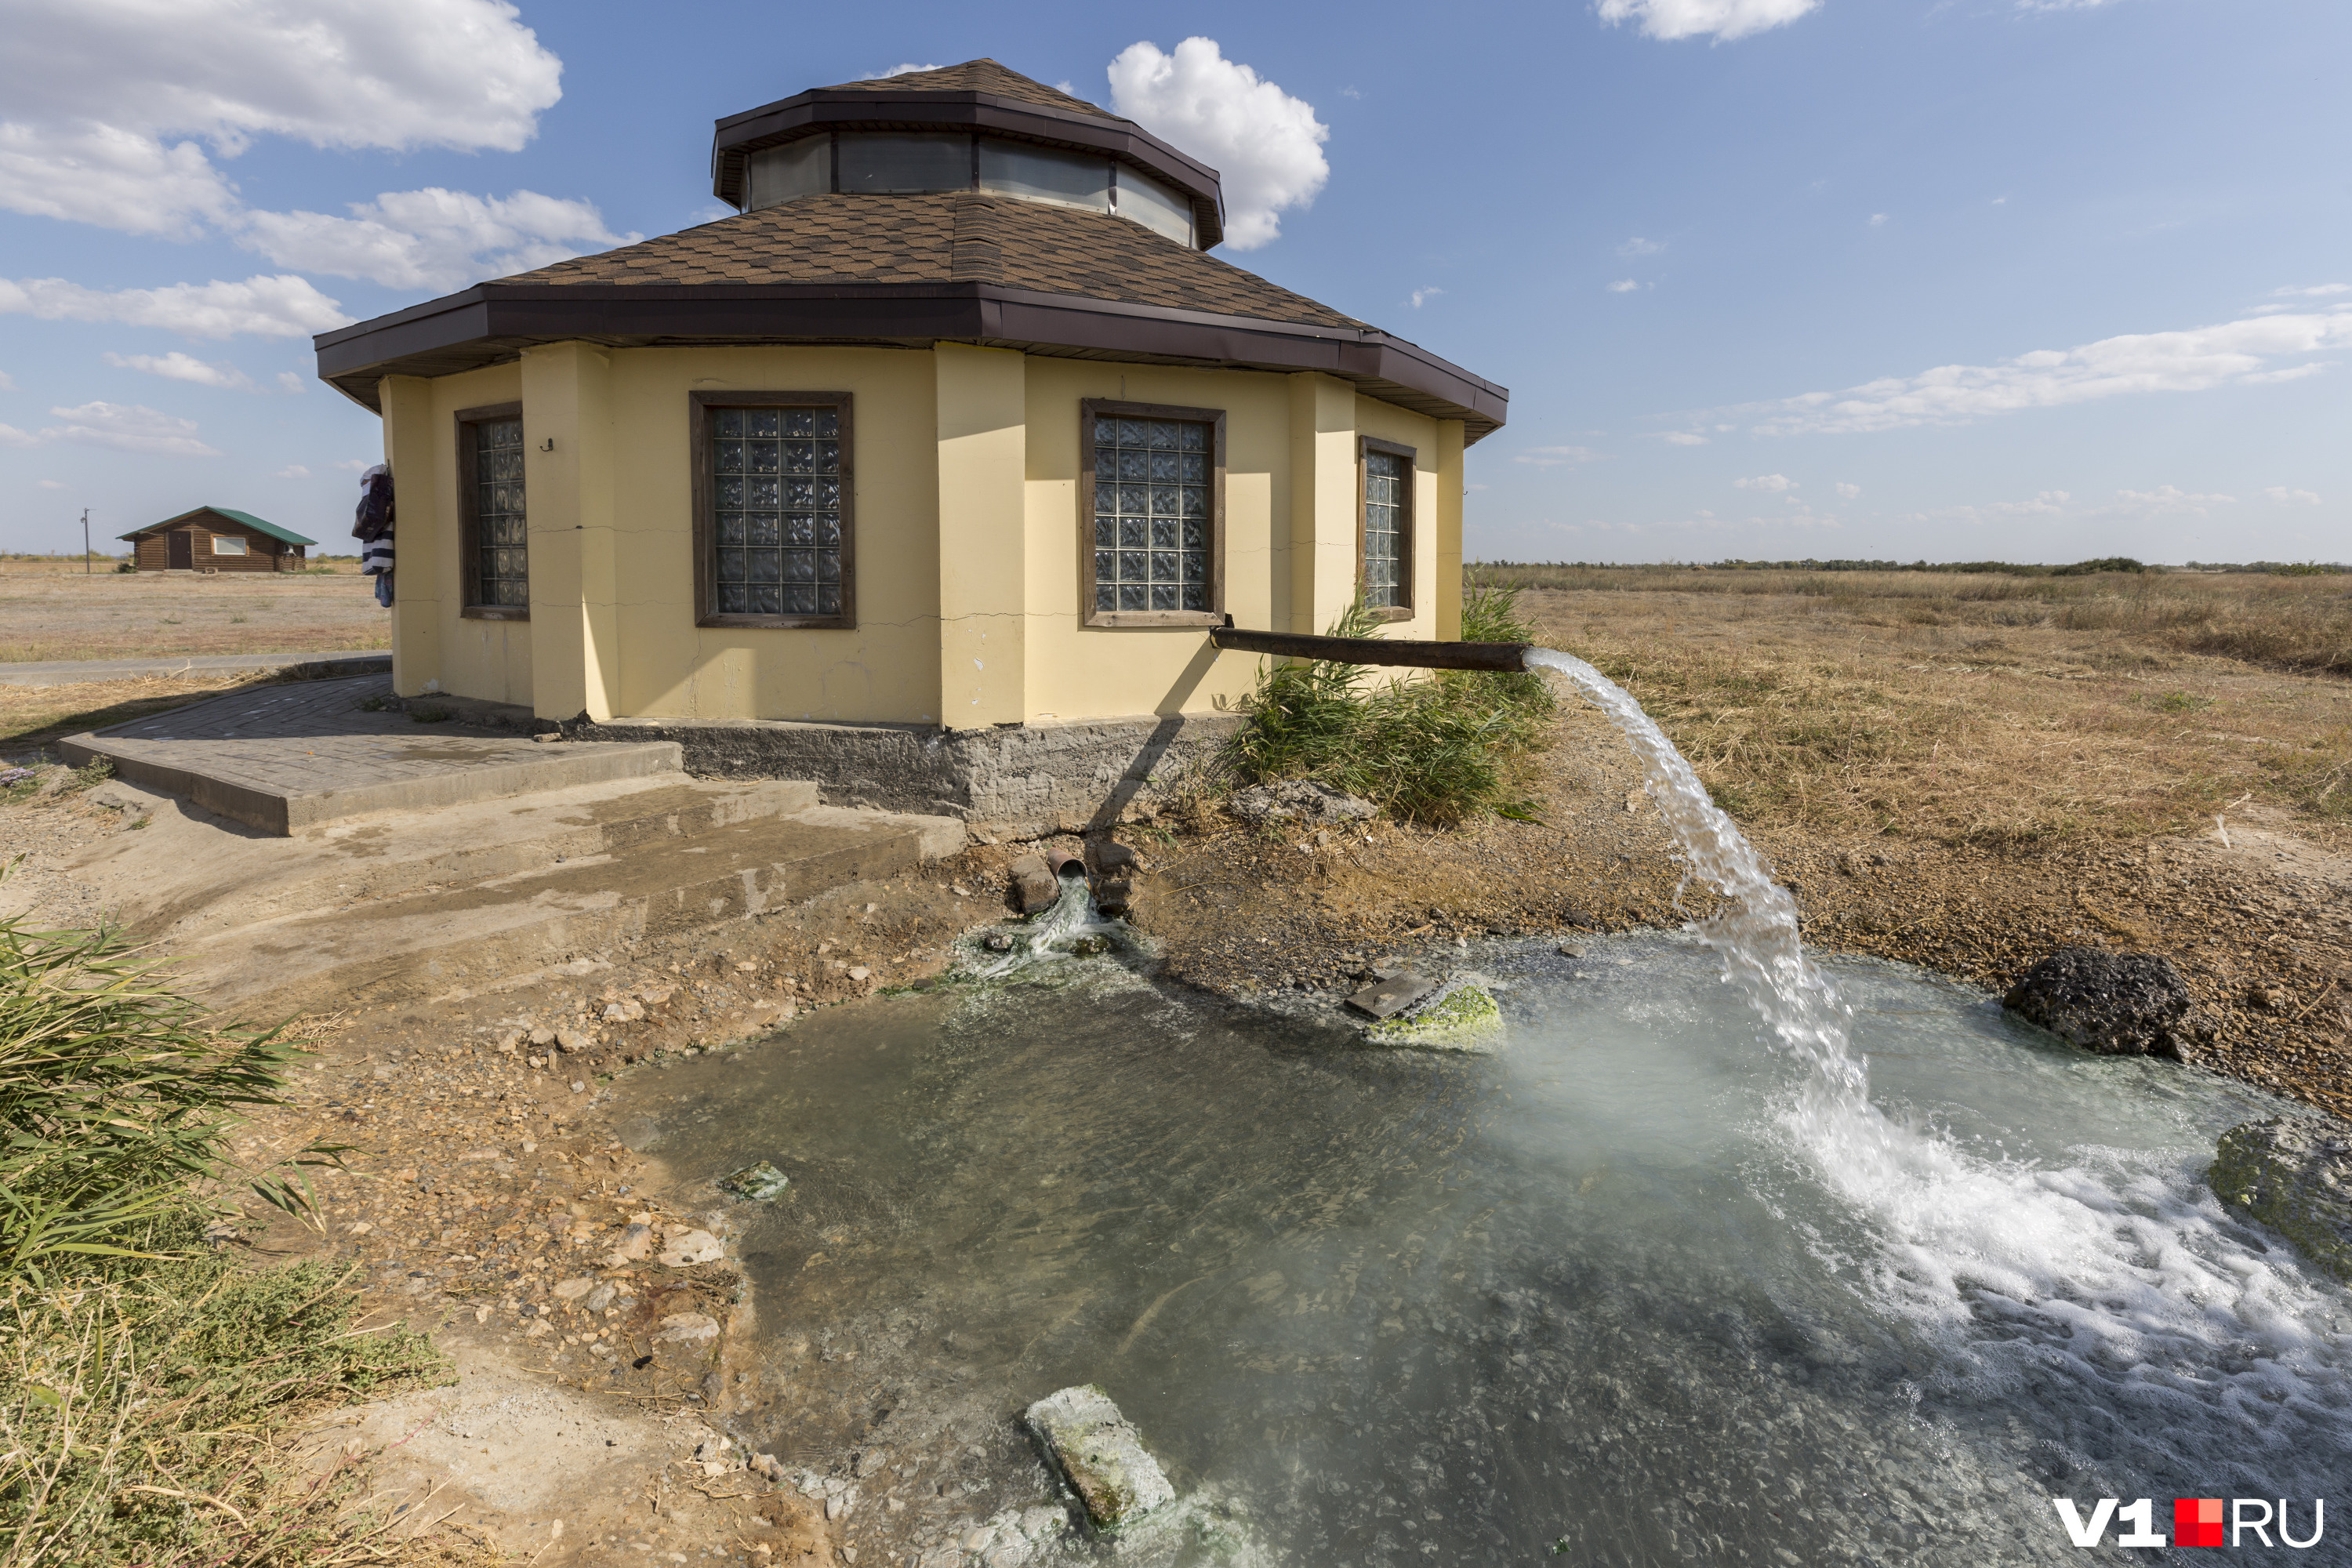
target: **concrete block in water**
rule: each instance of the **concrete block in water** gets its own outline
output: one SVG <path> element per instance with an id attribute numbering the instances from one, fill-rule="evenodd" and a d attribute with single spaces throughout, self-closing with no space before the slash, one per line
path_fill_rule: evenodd
<path id="1" fill-rule="evenodd" d="M 1085 1385 L 1065 1388 L 1032 1405 L 1024 1415 L 1026 1422 L 1082 1500 L 1091 1527 L 1099 1533 L 1115 1533 L 1173 1500 L 1175 1493 L 1157 1461 L 1142 1447 L 1138 1432 L 1099 1386 Z"/>
<path id="2" fill-rule="evenodd" d="M 1365 1041 L 1372 1045 L 1483 1054 L 1492 1050 L 1503 1028 L 1499 1005 L 1485 989 L 1465 981 L 1454 982 L 1392 1016 L 1377 1020 L 1364 1027 Z"/>
<path id="3" fill-rule="evenodd" d="M 749 1201 L 760 1202 L 770 1201 L 783 1194 L 789 1188 L 789 1178 L 765 1160 L 729 1174 L 717 1184 L 721 1191 Z"/>
<path id="4" fill-rule="evenodd" d="M 1376 983 L 1350 995 L 1347 1000 L 1349 1005 L 1376 1019 L 1389 1018 L 1428 994 L 1434 987 L 1434 982 L 1409 972 L 1399 972 L 1383 977 Z"/>
<path id="5" fill-rule="evenodd" d="M 1009 868 L 1024 914 L 1031 914 L 1053 905 L 1059 899 L 1060 886 L 1041 854 L 1030 854 L 1015 858 Z"/>
<path id="6" fill-rule="evenodd" d="M 2352 1127 L 2330 1116 L 2293 1116 L 2240 1124 L 2221 1135 L 2208 1179 L 2217 1195 L 2231 1207 L 2285 1236 L 2315 1265 L 2341 1281 L 2352 1282 Z"/>

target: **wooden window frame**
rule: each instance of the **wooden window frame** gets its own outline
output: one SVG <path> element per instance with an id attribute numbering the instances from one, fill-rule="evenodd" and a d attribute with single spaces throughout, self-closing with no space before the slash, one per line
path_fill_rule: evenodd
<path id="1" fill-rule="evenodd" d="M 1226 410 L 1088 398 L 1080 401 L 1078 511 L 1081 625 L 1089 627 L 1150 627 L 1220 626 L 1223 616 L 1226 459 Z M 1095 550 L 1095 420 L 1101 416 L 1171 420 L 1209 425 L 1212 428 L 1208 553 L 1210 607 L 1204 611 L 1174 610 L 1108 611 L 1096 609 Z"/>
<path id="2" fill-rule="evenodd" d="M 478 514 L 478 444 L 470 428 L 475 425 L 523 417 L 523 405 L 518 401 L 457 410 L 454 417 L 459 528 L 458 554 L 461 579 L 459 598 L 461 618 L 503 621 L 529 621 L 530 607 L 478 604 L 480 534 Z M 526 479 L 526 571 L 528 574 L 529 489 Z"/>
<path id="3" fill-rule="evenodd" d="M 696 626 L 704 627 L 847 630 L 856 629 L 855 481 L 853 394 L 840 391 L 692 391 L 688 395 Z M 720 613 L 716 607 L 715 480 L 712 428 L 715 411 L 724 408 L 829 407 L 837 413 L 841 501 L 840 589 L 843 610 L 838 616 Z"/>
<path id="4" fill-rule="evenodd" d="M 1368 593 L 1367 556 L 1369 455 L 1378 453 L 1398 457 L 1406 461 L 1406 477 L 1402 502 L 1399 532 L 1400 604 L 1392 606 L 1366 606 L 1369 616 L 1382 622 L 1408 621 L 1415 616 L 1415 549 L 1417 538 L 1418 452 L 1411 447 L 1367 436 L 1358 437 L 1356 559 L 1357 593 L 1360 600 Z"/>

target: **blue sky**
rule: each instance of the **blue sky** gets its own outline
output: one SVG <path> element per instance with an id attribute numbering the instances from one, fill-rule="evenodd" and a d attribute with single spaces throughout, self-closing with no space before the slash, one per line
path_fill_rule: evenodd
<path id="1" fill-rule="evenodd" d="M 2338 0 L 1602 0 L 1588 6 L 1184 6 L 1156 24 L 1093 5 L 805 8 L 360 0 L 7 0 L 0 68 L 0 548 L 71 548 L 83 506 L 102 539 L 205 501 L 246 509 L 340 546 L 356 466 L 381 454 L 375 419 L 315 381 L 306 334 L 556 257 L 707 221 L 709 121 L 810 86 L 982 55 L 1132 113 L 1223 169 L 1267 243 L 1219 255 L 1401 334 L 1513 389 L 1511 425 L 1472 451 L 1469 549 L 1484 558 L 1643 560 L 1741 557 L 2352 559 L 2352 10 Z"/>

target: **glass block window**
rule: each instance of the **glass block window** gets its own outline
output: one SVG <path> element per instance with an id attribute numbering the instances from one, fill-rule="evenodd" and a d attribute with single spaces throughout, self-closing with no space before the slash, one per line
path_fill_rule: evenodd
<path id="1" fill-rule="evenodd" d="M 1398 608 L 1407 605 L 1406 511 L 1412 465 L 1411 458 L 1391 452 L 1370 450 L 1365 453 L 1363 541 L 1363 597 L 1368 608 Z"/>
<path id="2" fill-rule="evenodd" d="M 1208 611 L 1211 607 L 1213 431 L 1206 422 L 1097 416 L 1095 420 L 1094 539 L 1095 611 Z"/>
<path id="3" fill-rule="evenodd" d="M 715 604 L 717 613 L 831 617 L 844 614 L 844 511 L 839 410 L 835 407 L 766 406 L 712 410 L 712 488 Z"/>
<path id="4" fill-rule="evenodd" d="M 522 421 L 519 418 L 478 421 L 470 426 L 474 445 L 475 522 L 478 551 L 474 604 L 491 606 L 527 607 L 529 604 Z"/>

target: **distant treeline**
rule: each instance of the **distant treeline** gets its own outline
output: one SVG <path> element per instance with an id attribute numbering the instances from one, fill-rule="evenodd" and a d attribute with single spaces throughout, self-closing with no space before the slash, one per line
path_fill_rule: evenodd
<path id="1" fill-rule="evenodd" d="M 2096 574 L 2181 572 L 2251 574 L 2295 576 L 2340 574 L 2352 571 L 2346 563 L 2305 562 L 2202 563 L 2192 561 L 2175 565 L 2147 563 L 2120 555 L 2063 564 L 2020 563 L 1994 561 L 1942 563 L 1923 561 L 1906 563 L 1892 560 L 1811 559 L 1771 561 L 1728 559 L 1707 563 L 1639 563 L 1570 562 L 1548 563 L 1478 562 L 1470 564 L 1483 570 L 1520 570 L 1558 567 L 1588 570 L 1659 571 L 1663 570 L 1851 572 L 1999 574 L 2025 577 L 2067 577 Z"/>

